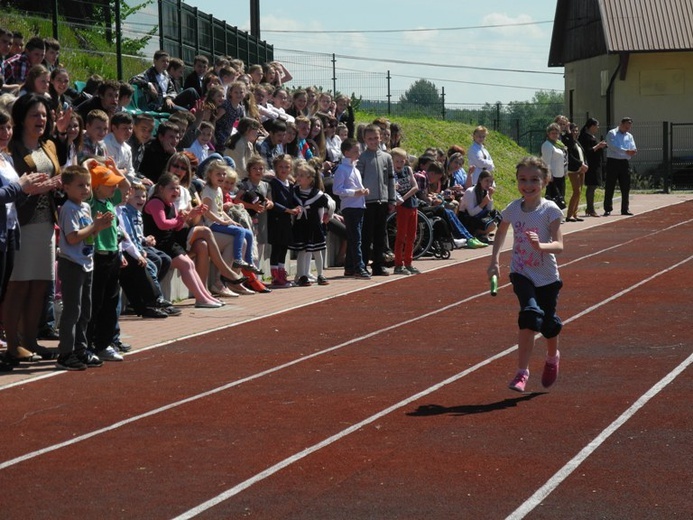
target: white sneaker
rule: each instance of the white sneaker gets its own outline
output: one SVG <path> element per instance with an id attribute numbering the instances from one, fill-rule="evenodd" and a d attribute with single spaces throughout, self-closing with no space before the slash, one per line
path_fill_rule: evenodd
<path id="1" fill-rule="evenodd" d="M 457 248 L 464 248 L 466 245 L 467 244 L 467 240 L 465 239 L 453 239 L 454 246 Z"/>
<path id="2" fill-rule="evenodd" d="M 98 358 L 103 361 L 115 361 L 120 362 L 124 360 L 124 357 L 115 350 L 112 346 L 108 346 L 108 347 L 102 350 L 97 352 Z"/>

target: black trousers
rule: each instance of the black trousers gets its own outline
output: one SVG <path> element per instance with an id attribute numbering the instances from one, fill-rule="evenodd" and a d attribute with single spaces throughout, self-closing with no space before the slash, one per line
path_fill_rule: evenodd
<path id="1" fill-rule="evenodd" d="M 389 214 L 389 204 L 385 202 L 381 203 L 374 202 L 366 204 L 362 233 L 362 253 L 364 264 L 366 267 L 372 258 L 372 267 L 376 271 L 384 267 L 383 256 L 386 249 L 386 230 L 387 218 Z"/>
<path id="2" fill-rule="evenodd" d="M 621 213 L 629 212 L 629 196 L 631 181 L 630 174 L 629 161 L 625 159 L 619 159 L 607 158 L 606 169 L 604 208 L 605 212 L 609 212 L 613 211 L 613 200 L 616 184 L 618 182 L 622 197 L 621 202 Z"/>
<path id="3" fill-rule="evenodd" d="M 119 275 L 121 266 L 119 253 L 115 252 L 103 255 L 98 253 L 94 254 L 94 266 L 92 288 L 92 314 L 87 331 L 88 342 L 97 353 L 106 348 L 112 343 L 118 319 L 118 306 L 120 298 L 120 290 Z"/>

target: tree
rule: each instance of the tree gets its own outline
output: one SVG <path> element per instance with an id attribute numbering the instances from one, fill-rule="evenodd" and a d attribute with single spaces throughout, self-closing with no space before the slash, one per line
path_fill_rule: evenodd
<path id="1" fill-rule="evenodd" d="M 403 110 L 408 113 L 417 112 L 424 114 L 439 114 L 442 110 L 442 99 L 435 84 L 425 79 L 419 79 L 412 84 L 400 98 L 399 102 Z"/>

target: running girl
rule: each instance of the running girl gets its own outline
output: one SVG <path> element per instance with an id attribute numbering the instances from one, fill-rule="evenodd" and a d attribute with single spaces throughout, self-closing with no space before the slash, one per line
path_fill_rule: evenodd
<path id="1" fill-rule="evenodd" d="M 527 157 L 517 165 L 516 174 L 519 191 L 522 197 L 510 203 L 502 213 L 503 219 L 499 226 L 487 276 L 500 275 L 499 257 L 509 226 L 513 226 L 514 242 L 510 270 L 510 279 L 520 304 L 518 354 L 518 370 L 509 385 L 510 390 L 524 392 L 529 375 L 529 364 L 535 341 L 535 333 L 540 332 L 547 340 L 547 355 L 541 380 L 543 387 L 550 387 L 557 379 L 559 368 L 558 336 L 562 327 L 562 322 L 556 314 L 556 308 L 559 292 L 562 286 L 555 255 L 563 251 L 563 242 L 560 226 L 563 213 L 554 202 L 542 198 L 542 191 L 550 180 L 549 168 L 539 157 Z"/>

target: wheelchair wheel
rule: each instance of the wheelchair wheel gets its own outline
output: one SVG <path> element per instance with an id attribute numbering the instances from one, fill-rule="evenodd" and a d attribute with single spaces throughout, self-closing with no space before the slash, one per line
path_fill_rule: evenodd
<path id="1" fill-rule="evenodd" d="M 418 258 L 427 253 L 433 241 L 433 226 L 429 218 L 419 210 L 417 210 L 417 231 L 413 248 L 413 257 Z M 388 247 L 392 252 L 394 249 L 396 234 L 396 213 L 392 212 L 388 217 L 387 222 L 387 239 Z"/>

